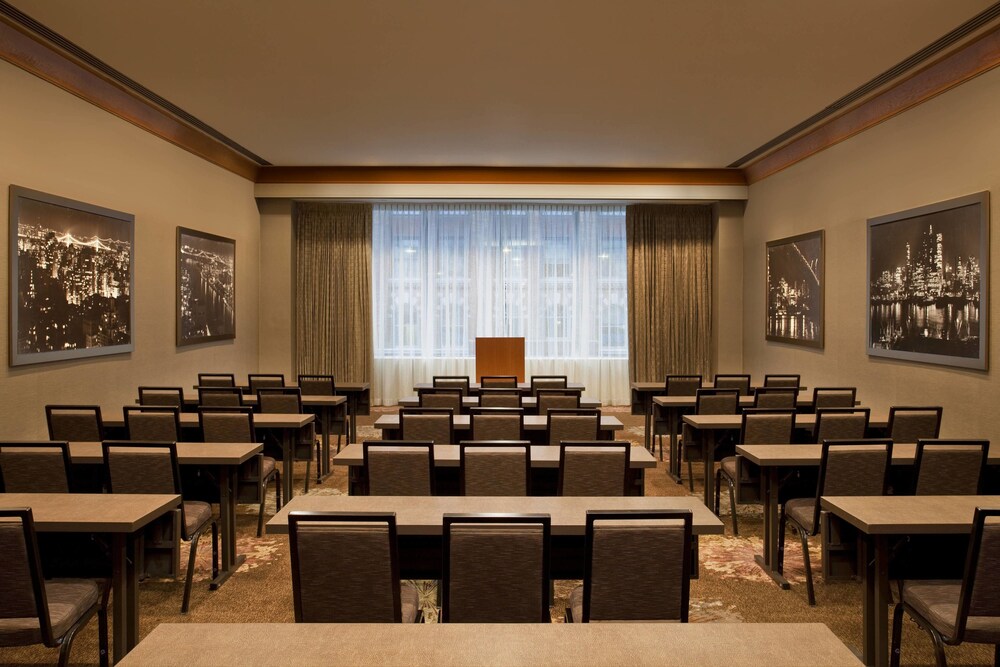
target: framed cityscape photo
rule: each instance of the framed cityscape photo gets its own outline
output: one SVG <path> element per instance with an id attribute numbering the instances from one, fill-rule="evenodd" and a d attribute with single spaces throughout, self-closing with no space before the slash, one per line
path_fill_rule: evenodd
<path id="1" fill-rule="evenodd" d="M 128 352 L 133 351 L 134 291 L 134 215 L 12 185 L 9 189 L 9 279 L 10 365 L 14 366 Z"/>
<path id="2" fill-rule="evenodd" d="M 235 338 L 235 240 L 178 226 L 177 234 L 177 346 Z"/>
<path id="3" fill-rule="evenodd" d="M 868 355 L 985 370 L 988 366 L 989 192 L 983 192 L 868 220 Z"/>
<path id="4" fill-rule="evenodd" d="M 804 234 L 768 242 L 766 246 L 766 339 L 776 341 L 813 347 L 822 348 L 824 343 L 824 233 L 822 229 Z"/>

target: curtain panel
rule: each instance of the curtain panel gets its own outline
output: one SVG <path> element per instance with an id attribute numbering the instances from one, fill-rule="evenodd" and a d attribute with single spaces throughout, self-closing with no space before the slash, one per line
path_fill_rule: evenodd
<path id="1" fill-rule="evenodd" d="M 293 209 L 296 257 L 295 351 L 297 373 L 331 374 L 343 381 L 370 382 L 373 377 L 371 243 L 372 208 L 371 204 L 352 204 L 321 202 L 296 202 Z"/>
<path id="2" fill-rule="evenodd" d="M 628 323 L 629 373 L 631 381 L 662 381 L 667 374 L 695 373 L 707 376 L 711 371 L 711 279 L 712 243 L 714 220 L 711 205 L 629 205 L 626 210 L 628 277 Z"/>

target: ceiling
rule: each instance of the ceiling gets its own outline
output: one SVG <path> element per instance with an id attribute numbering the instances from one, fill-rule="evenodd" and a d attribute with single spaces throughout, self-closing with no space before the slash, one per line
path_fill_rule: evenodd
<path id="1" fill-rule="evenodd" d="M 725 167 L 924 47 L 988 7 L 990 0 L 419 0 L 10 0 L 11 4 L 275 166 Z"/>

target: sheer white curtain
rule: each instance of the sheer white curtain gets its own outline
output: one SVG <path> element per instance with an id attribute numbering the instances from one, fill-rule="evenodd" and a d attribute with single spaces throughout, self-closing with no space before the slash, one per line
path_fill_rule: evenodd
<path id="1" fill-rule="evenodd" d="M 375 354 L 374 402 L 393 405 L 400 397 L 412 394 L 412 385 L 436 374 L 475 375 L 474 349 L 476 336 L 524 336 L 526 345 L 526 374 L 564 374 L 588 387 L 585 394 L 608 404 L 626 404 L 629 399 L 627 355 L 627 273 L 624 206 L 594 206 L 499 204 L 386 204 L 373 207 L 373 298 Z"/>

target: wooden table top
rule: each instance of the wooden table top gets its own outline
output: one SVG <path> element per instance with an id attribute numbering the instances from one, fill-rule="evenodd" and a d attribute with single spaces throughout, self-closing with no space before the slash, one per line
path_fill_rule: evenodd
<path id="1" fill-rule="evenodd" d="M 742 420 L 742 415 L 735 414 L 733 415 L 683 415 L 683 421 L 694 429 L 732 429 L 737 430 L 741 428 Z M 815 428 L 816 414 L 801 413 L 795 415 L 795 428 L 811 429 Z M 869 422 L 869 427 L 884 428 L 888 425 L 888 412 L 871 414 Z"/>
<path id="2" fill-rule="evenodd" d="M 531 467 L 540 468 L 558 468 L 560 448 L 556 446 L 540 445 L 531 445 L 530 460 Z M 434 458 L 436 466 L 445 467 L 460 467 L 460 446 L 453 444 L 434 445 Z M 334 465 L 351 466 L 363 466 L 363 446 L 359 443 L 351 443 L 334 456 L 332 461 Z M 656 468 L 656 460 L 650 452 L 641 446 L 631 446 L 630 451 L 630 468 Z"/>
<path id="3" fill-rule="evenodd" d="M 343 404 L 347 401 L 347 397 L 342 395 L 338 396 L 320 395 L 302 395 L 301 400 L 304 407 L 331 407 Z M 199 398 L 197 394 L 189 394 L 185 393 L 183 399 L 185 406 L 195 406 L 199 405 Z M 253 394 L 244 394 L 241 399 L 244 405 L 252 406 L 257 404 L 257 396 Z"/>
<path id="4" fill-rule="evenodd" d="M 755 464 L 763 466 L 819 466 L 822 450 L 822 444 L 757 444 L 755 445 L 736 445 L 736 451 Z M 892 446 L 892 465 L 914 465 L 916 456 L 916 445 L 912 443 L 897 443 Z M 988 465 L 1000 465 L 1000 445 L 995 446 L 991 444 L 988 454 Z"/>
<path id="5" fill-rule="evenodd" d="M 263 429 L 270 428 L 302 428 L 315 420 L 315 415 L 308 413 L 254 413 L 253 417 L 255 428 Z M 196 428 L 200 426 L 198 413 L 190 412 L 181 412 L 179 416 L 181 428 Z M 125 428 L 124 415 L 112 417 L 104 417 L 103 422 L 105 427 L 116 428 Z M 114 414 L 114 410 L 102 413 L 107 414 Z"/>
<path id="6" fill-rule="evenodd" d="M 699 498 L 688 496 L 672 497 L 639 496 L 617 497 L 537 496 L 523 497 L 420 496 L 295 496 L 267 524 L 268 533 L 288 533 L 288 512 L 300 511 L 395 512 L 399 535 L 442 535 L 442 517 L 446 513 L 546 513 L 552 516 L 552 535 L 584 535 L 586 511 L 592 509 L 690 509 L 693 513 L 693 534 L 723 534 L 723 524 Z"/>
<path id="7" fill-rule="evenodd" d="M 241 665 L 267 667 L 278 664 L 373 667 L 408 665 L 415 667 L 452 667 L 544 665 L 555 667 L 579 667 L 622 665 L 670 667 L 756 665 L 775 667 L 800 667 L 805 664 L 845 667 L 863 664 L 824 624 L 705 623 L 473 624 L 323 624 L 160 623 L 119 665 L 136 667 Z"/>
<path id="8" fill-rule="evenodd" d="M 584 384 L 576 382 L 567 382 L 565 389 L 584 391 L 586 388 Z M 413 391 L 419 392 L 420 389 L 434 388 L 433 382 L 418 382 L 413 387 Z M 530 382 L 519 382 L 516 388 L 520 391 L 531 391 L 531 386 Z M 482 388 L 479 382 L 470 382 L 469 387 L 470 391 L 477 391 Z M 515 389 L 512 387 L 491 387 L 497 389 Z"/>
<path id="9" fill-rule="evenodd" d="M 335 381 L 335 391 L 340 392 L 356 393 L 370 390 L 370 382 L 343 382 Z M 237 385 L 244 393 L 249 392 L 249 385 Z M 287 384 L 286 387 L 294 388 L 298 384 Z M 196 384 L 191 387 L 197 390 L 199 386 Z"/>
<path id="10" fill-rule="evenodd" d="M 134 533 L 167 510 L 180 505 L 181 499 L 180 495 L 157 494 L 80 494 L 38 493 L 0 493 L 0 507 L 5 508 L 31 507 L 36 527 L 40 532 L 77 532 Z"/>
<path id="11" fill-rule="evenodd" d="M 630 383 L 630 388 L 635 391 L 648 393 L 660 390 L 665 390 L 665 381 L 638 381 Z M 714 381 L 704 381 L 701 388 L 714 388 Z M 808 390 L 808 386 L 798 386 L 800 392 Z M 751 384 L 751 390 L 759 386 Z"/>
<path id="12" fill-rule="evenodd" d="M 527 431 L 546 431 L 546 416 L 536 415 L 523 415 L 523 428 Z M 374 426 L 379 429 L 399 429 L 400 418 L 398 414 L 384 414 L 375 421 Z M 624 425 L 617 417 L 601 415 L 600 431 L 616 431 L 624 429 Z M 471 426 L 471 415 L 455 415 L 454 420 L 454 430 L 469 430 Z"/>
<path id="13" fill-rule="evenodd" d="M 419 396 L 407 396 L 399 399 L 398 405 L 402 407 L 419 407 Z M 581 397 L 580 403 L 580 407 L 589 409 L 602 407 L 601 401 L 584 397 Z M 525 396 L 521 398 L 521 406 L 527 409 L 533 409 L 537 408 L 537 398 L 530 396 Z M 479 396 L 467 396 L 462 398 L 463 407 L 468 408 L 479 407 Z"/>
<path id="14" fill-rule="evenodd" d="M 220 443 L 176 442 L 178 463 L 182 465 L 239 465 L 262 451 L 263 445 L 259 443 Z M 71 461 L 76 464 L 103 464 L 103 454 L 101 442 L 70 442 Z"/>
<path id="15" fill-rule="evenodd" d="M 1000 496 L 823 496 L 820 505 L 868 535 L 924 534 L 964 534 L 970 532 L 975 508 L 980 507 L 1000 507 Z"/>

